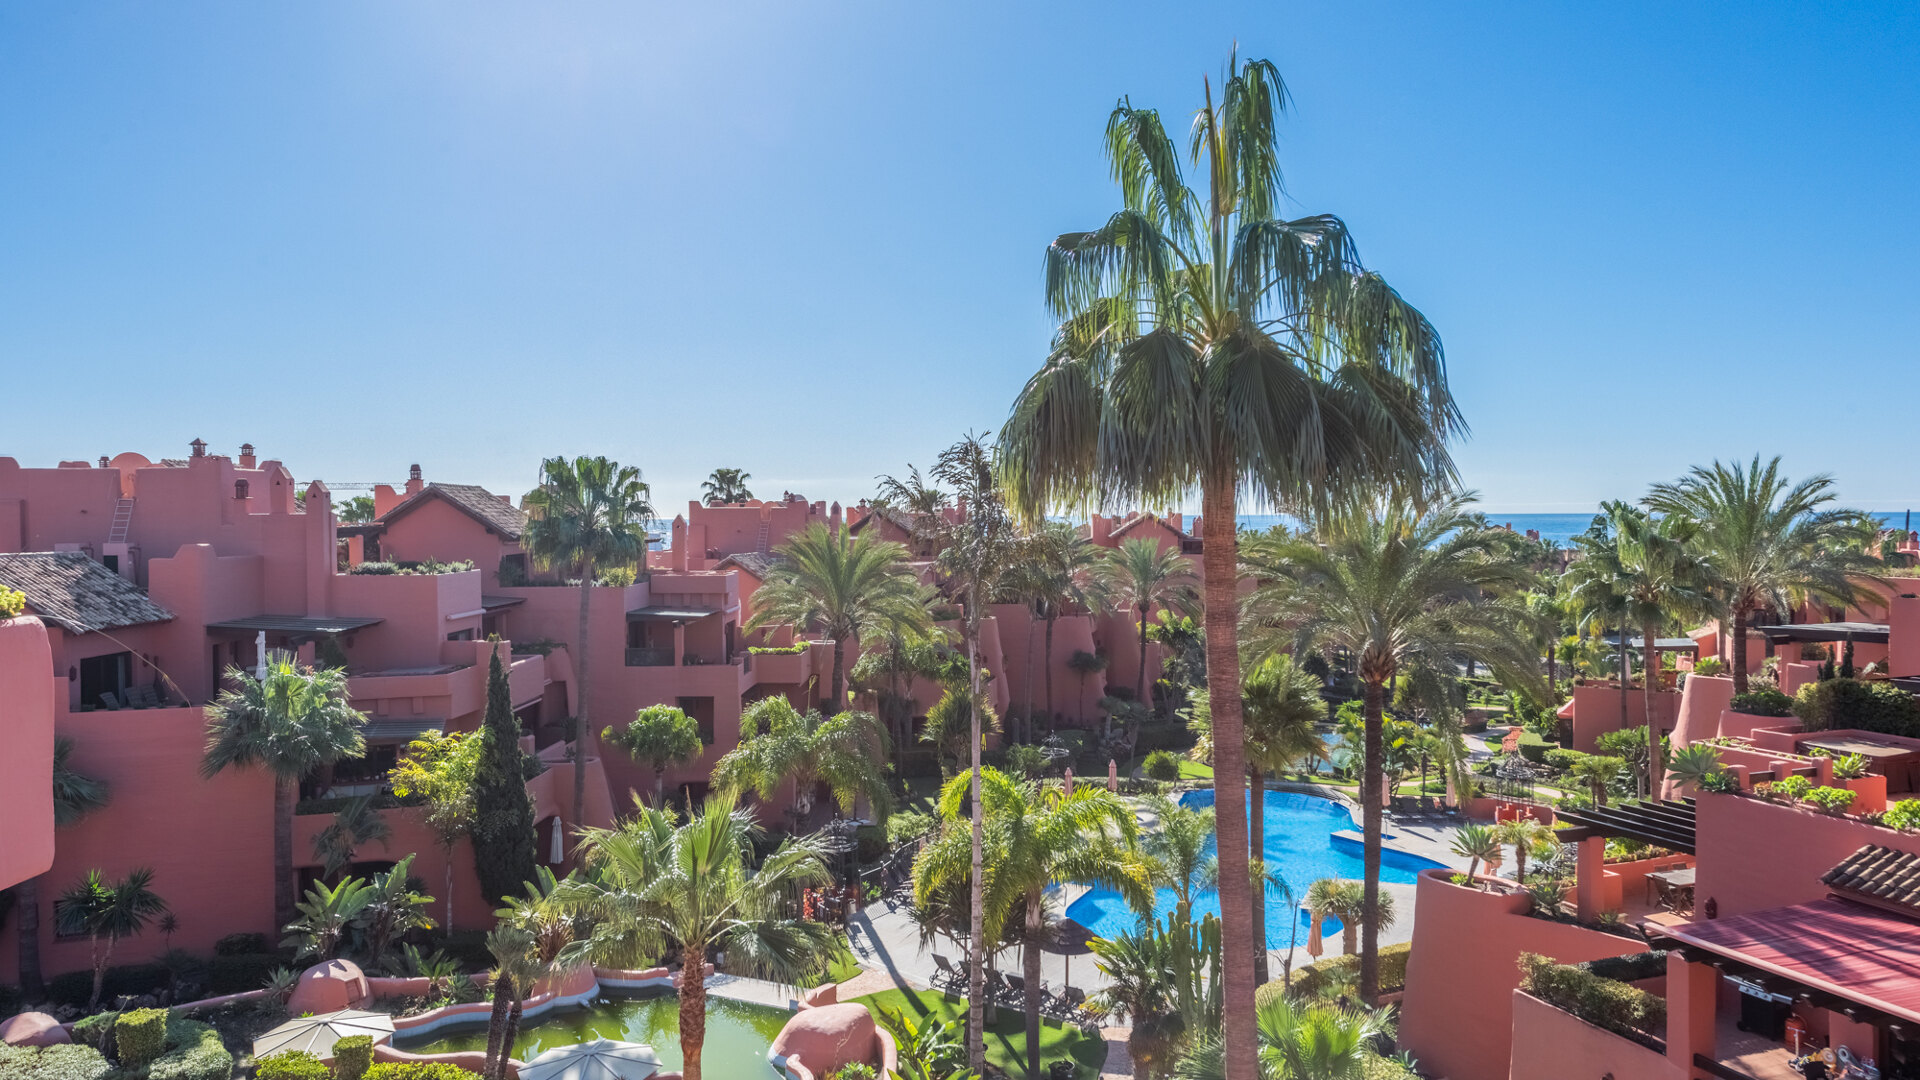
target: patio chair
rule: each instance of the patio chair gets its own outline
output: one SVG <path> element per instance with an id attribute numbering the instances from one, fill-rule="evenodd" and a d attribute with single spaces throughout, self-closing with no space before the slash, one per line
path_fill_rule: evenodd
<path id="1" fill-rule="evenodd" d="M 948 958 L 935 952 L 932 956 L 936 969 L 935 984 L 940 985 L 956 986 L 965 981 L 960 973 Z"/>
<path id="2" fill-rule="evenodd" d="M 1010 997 L 1024 1003 L 1026 991 L 1023 977 L 1009 974 L 1002 976 Z"/>
<path id="3" fill-rule="evenodd" d="M 122 707 L 121 703 L 114 693 L 110 692 L 104 692 L 99 695 L 99 700 L 102 706 L 108 710 L 113 711 L 119 711 Z"/>

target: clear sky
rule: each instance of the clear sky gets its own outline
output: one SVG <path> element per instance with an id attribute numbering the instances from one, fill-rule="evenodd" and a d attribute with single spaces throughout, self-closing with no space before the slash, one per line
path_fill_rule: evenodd
<path id="1" fill-rule="evenodd" d="M 1365 258 L 1436 322 L 1473 435 L 1457 451 L 1467 480 L 1496 512 L 1583 510 L 1714 458 L 1782 453 L 1790 473 L 1835 472 L 1849 502 L 1885 510 L 1917 504 L 1915 294 L 1920 284 L 1920 13 L 1912 5 L 1273 3 L 478 4 L 456 3 L 11 4 L 0 8 L 0 452 L 39 465 L 131 449 L 175 457 L 197 435 L 227 454 L 248 440 L 307 480 L 396 481 L 417 461 L 431 478 L 525 491 L 543 454 L 604 453 L 643 467 L 663 508 L 683 503 L 713 466 L 745 467 L 758 491 L 851 501 L 871 492 L 873 474 L 923 462 L 964 430 L 995 428 L 1047 344 L 1040 255 L 1053 235 L 1100 223 L 1117 203 L 1100 148 L 1104 117 L 1122 93 L 1183 123 L 1232 45 L 1280 64 L 1298 110 L 1282 131 L 1293 206 L 1346 218 Z"/>

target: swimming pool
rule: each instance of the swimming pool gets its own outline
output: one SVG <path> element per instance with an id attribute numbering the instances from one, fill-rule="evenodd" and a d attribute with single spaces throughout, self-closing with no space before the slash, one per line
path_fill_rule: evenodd
<path id="1" fill-rule="evenodd" d="M 1265 859 L 1300 899 L 1313 881 L 1323 878 L 1360 879 L 1363 871 L 1363 849 L 1358 841 L 1333 836 L 1338 832 L 1358 829 L 1344 803 L 1301 793 L 1268 791 L 1264 796 Z M 1096 885 L 1069 906 L 1066 915 L 1099 936 L 1110 937 L 1136 928 L 1138 917 L 1116 892 Z M 1300 907 L 1289 911 L 1279 890 L 1269 887 L 1265 907 L 1269 948 L 1285 948 L 1292 939 L 1291 918 L 1300 919 L 1300 944 L 1305 944 L 1310 918 Z M 1412 884 L 1421 870 L 1443 866 L 1439 862 L 1389 849 L 1382 849 L 1381 881 Z M 1220 914 L 1218 892 L 1203 888 L 1194 893 L 1193 915 Z M 1189 791 L 1180 799 L 1183 806 L 1212 807 L 1216 795 L 1211 790 Z M 1163 917 L 1177 906 L 1173 889 L 1157 890 L 1154 914 Z M 1324 920 L 1323 933 L 1339 932 L 1339 920 Z M 1207 850 L 1212 855 L 1216 847 L 1210 841 Z"/>

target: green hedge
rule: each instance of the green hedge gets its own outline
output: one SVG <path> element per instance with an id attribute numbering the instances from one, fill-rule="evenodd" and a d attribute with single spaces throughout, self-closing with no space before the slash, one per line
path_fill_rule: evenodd
<path id="1" fill-rule="evenodd" d="M 372 1063 L 372 1037 L 363 1035 L 340 1038 L 333 1046 L 334 1068 L 334 1080 L 361 1080 Z"/>
<path id="2" fill-rule="evenodd" d="M 108 1054 L 113 1052 L 113 1032 L 119 1016 L 118 1011 L 108 1011 L 82 1018 L 73 1024 L 71 1036 L 76 1041 Z"/>
<path id="3" fill-rule="evenodd" d="M 1598 959 L 1575 965 L 1598 977 L 1629 983 L 1666 975 L 1666 962 L 1667 952 L 1663 950 L 1652 950 L 1643 952 Z"/>
<path id="4" fill-rule="evenodd" d="M 114 1070 L 103 1055 L 92 1047 L 76 1043 L 44 1047 L 14 1047 L 0 1043 L 0 1075 L 9 1080 L 106 1080 Z"/>
<path id="5" fill-rule="evenodd" d="M 1313 995 L 1320 983 L 1331 975 L 1344 974 L 1344 981 L 1357 981 L 1361 957 L 1356 954 L 1344 954 L 1324 959 L 1296 970 L 1292 978 L 1292 992 L 1296 997 Z M 1379 975 L 1381 992 L 1390 992 L 1404 987 L 1411 943 L 1403 943 L 1379 948 Z M 1260 987 L 1256 996 L 1257 1005 L 1285 994 L 1285 979 L 1274 979 Z"/>
<path id="6" fill-rule="evenodd" d="M 228 1080 L 232 1073 L 233 1059 L 213 1026 L 172 1013 L 168 1019 L 166 1031 L 167 1050 L 147 1069 L 146 1080 Z"/>
<path id="7" fill-rule="evenodd" d="M 1748 715 L 1783 717 L 1793 715 L 1792 703 L 1793 699 L 1776 689 L 1763 688 L 1732 696 L 1728 707 L 1731 711 Z"/>
<path id="8" fill-rule="evenodd" d="M 473 1080 L 477 1074 L 444 1062 L 385 1062 L 372 1065 L 365 1075 L 364 1080 Z"/>
<path id="9" fill-rule="evenodd" d="M 1521 988 L 1530 994 L 1595 1026 L 1622 1035 L 1646 1035 L 1664 1038 L 1666 1013 L 1665 999 L 1633 987 L 1622 981 L 1602 977 L 1579 967 L 1558 964 L 1548 958 L 1533 953 L 1521 953 L 1518 961 L 1523 975 Z"/>
<path id="10" fill-rule="evenodd" d="M 117 1055 L 124 1066 L 133 1067 L 144 1066 L 158 1058 L 165 1048 L 167 1032 L 167 1010 L 150 1008 L 132 1010 L 121 1014 L 114 1025 L 114 1039 Z"/>
<path id="11" fill-rule="evenodd" d="M 1863 682 L 1852 679 L 1834 678 L 1803 685 L 1795 696 L 1792 708 L 1806 731 L 1858 729 L 1903 737 L 1920 737 L 1920 701 L 1890 682 Z"/>
<path id="12" fill-rule="evenodd" d="M 259 1060 L 256 1065 L 255 1080 L 331 1080 L 331 1069 L 315 1055 L 301 1051 L 286 1051 Z"/>
<path id="13" fill-rule="evenodd" d="M 1525 760 L 1534 764 L 1546 764 L 1548 751 L 1558 748 L 1558 744 L 1549 742 L 1534 732 L 1523 731 L 1518 741 L 1518 751 Z"/>
<path id="14" fill-rule="evenodd" d="M 170 984 L 170 974 L 164 966 L 156 964 L 137 964 L 109 967 L 105 972 L 101 1002 L 111 1002 L 123 995 L 138 995 L 151 993 Z M 48 984 L 48 996 L 54 1003 L 84 1007 L 92 995 L 93 972 L 87 970 L 64 973 L 53 978 Z"/>

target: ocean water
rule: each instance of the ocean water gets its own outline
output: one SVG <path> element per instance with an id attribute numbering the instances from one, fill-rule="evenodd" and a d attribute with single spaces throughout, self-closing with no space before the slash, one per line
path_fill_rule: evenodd
<path id="1" fill-rule="evenodd" d="M 1265 828 L 1264 854 L 1267 865 L 1277 871 L 1297 898 L 1303 898 L 1310 883 L 1321 878 L 1360 879 L 1363 872 L 1361 844 L 1333 834 L 1357 829 L 1350 812 L 1340 802 L 1301 793 L 1268 791 L 1263 800 Z M 1098 936 L 1110 937 L 1134 928 L 1138 918 L 1116 892 L 1096 885 L 1067 907 L 1067 915 Z M 1288 906 L 1278 889 L 1268 888 L 1265 911 L 1270 947 L 1283 948 L 1292 941 L 1294 919 L 1301 920 L 1300 943 L 1305 944 L 1308 919 L 1304 909 Z M 1420 870 L 1442 866 L 1438 862 L 1392 850 L 1382 850 L 1381 881 L 1412 884 Z M 1220 912 L 1217 890 L 1201 889 L 1193 894 L 1194 917 Z M 1173 890 L 1164 888 L 1156 891 L 1155 916 L 1163 916 L 1175 909 L 1176 902 Z M 1215 794 L 1210 790 L 1186 792 L 1181 801 L 1189 807 L 1212 807 Z M 1326 920 L 1322 929 L 1329 934 L 1340 931 L 1338 920 Z M 1215 854 L 1215 843 L 1210 839 L 1206 853 Z"/>
<path id="2" fill-rule="evenodd" d="M 1542 539 L 1560 546 L 1569 546 L 1570 537 L 1586 532 L 1598 511 L 1578 513 L 1529 513 L 1505 514 L 1491 510 L 1485 511 L 1488 521 L 1495 525 L 1510 525 L 1515 531 L 1523 534 L 1530 530 L 1538 530 Z M 1297 525 L 1295 519 L 1282 515 L 1264 515 L 1242 514 L 1236 519 L 1243 529 L 1264 530 L 1276 524 Z M 1908 511 L 1870 511 L 1885 526 L 1901 526 L 1908 518 Z"/>

